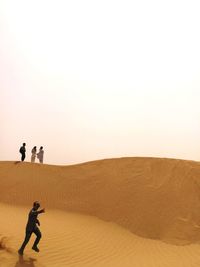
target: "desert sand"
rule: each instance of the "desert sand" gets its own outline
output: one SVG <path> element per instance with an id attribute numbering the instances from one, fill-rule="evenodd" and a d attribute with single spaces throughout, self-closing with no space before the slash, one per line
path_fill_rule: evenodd
<path id="1" fill-rule="evenodd" d="M 119 158 L 95 161 L 71 166 L 62 166 L 44 165 L 25 162 L 0 162 L 0 267 L 55 267 L 191 267 L 200 267 L 200 163 L 192 161 L 158 158 Z M 40 200 L 42 207 L 46 207 L 46 213 L 40 215 L 42 238 L 39 245 L 40 253 L 35 253 L 31 248 L 34 239 L 33 235 L 27 246 L 23 257 L 18 256 L 17 251 L 23 240 L 28 213 L 34 200 Z"/>

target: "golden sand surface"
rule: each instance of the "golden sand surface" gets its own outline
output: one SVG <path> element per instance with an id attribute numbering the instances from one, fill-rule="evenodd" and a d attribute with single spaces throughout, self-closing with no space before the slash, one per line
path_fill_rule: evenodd
<path id="1" fill-rule="evenodd" d="M 157 158 L 119 158 L 91 162 L 69 166 L 59 166 L 45 165 L 23 162 L 0 162 L 0 267 L 55 267 L 112 267 L 200 267 L 200 163 L 192 161 Z M 27 246 L 23 257 L 18 256 L 17 251 L 23 240 L 28 213 L 34 200 L 40 200 L 42 207 L 46 207 L 46 213 L 39 215 L 41 226 L 42 238 L 39 245 L 41 251 L 37 254 L 31 249 L 34 239 L 33 235 Z"/>

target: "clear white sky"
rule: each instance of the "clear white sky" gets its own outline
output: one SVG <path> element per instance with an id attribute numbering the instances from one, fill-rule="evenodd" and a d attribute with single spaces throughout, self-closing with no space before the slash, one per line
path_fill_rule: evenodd
<path id="1" fill-rule="evenodd" d="M 19 160 L 19 147 L 23 141 L 27 143 L 27 161 L 30 161 L 30 151 L 33 146 L 44 146 L 46 163 L 61 164 L 71 164 L 104 158 L 130 156 L 145 156 L 168 157 L 200 160 L 200 39 L 199 35 L 200 17 L 200 2 L 191 0 L 139 0 L 103 0 L 99 1 L 93 0 L 34 0 L 0 0 L 0 156 L 0 160 Z"/>

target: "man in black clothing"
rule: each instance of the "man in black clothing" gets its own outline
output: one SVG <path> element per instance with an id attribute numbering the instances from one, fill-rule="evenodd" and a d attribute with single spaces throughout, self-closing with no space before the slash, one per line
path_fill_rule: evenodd
<path id="1" fill-rule="evenodd" d="M 21 247 L 18 251 L 19 254 L 22 255 L 25 248 L 25 247 L 29 241 L 32 234 L 33 232 L 36 236 L 36 239 L 32 247 L 32 249 L 36 251 L 37 252 L 39 252 L 39 250 L 37 246 L 41 238 L 41 233 L 38 227 L 37 228 L 37 224 L 40 225 L 40 223 L 38 219 L 37 218 L 38 214 L 46 212 L 45 211 L 45 209 L 38 210 L 40 206 L 40 203 L 37 201 L 33 203 L 33 207 L 30 211 L 28 217 L 28 221 L 26 227 L 26 233 L 24 241 Z"/>
<path id="2" fill-rule="evenodd" d="M 26 154 L 25 156 L 26 151 L 26 147 L 25 149 L 26 143 L 23 143 L 23 146 L 21 146 L 19 151 L 21 154 L 21 161 L 24 161 Z"/>

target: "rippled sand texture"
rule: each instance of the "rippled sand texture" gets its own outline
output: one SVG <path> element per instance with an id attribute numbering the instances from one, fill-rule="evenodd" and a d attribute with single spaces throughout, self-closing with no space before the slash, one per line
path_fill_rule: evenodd
<path id="1" fill-rule="evenodd" d="M 72 166 L 56 166 L 14 162 L 0 162 L 0 267 L 16 267 L 23 266 L 40 267 L 44 266 L 95 267 L 161 267 L 200 267 L 200 166 L 199 162 L 168 159 L 142 158 L 122 158 L 91 162 Z M 23 258 L 18 257 L 17 250 L 24 238 L 24 230 L 27 218 L 27 214 L 34 200 L 41 200 L 42 206 L 46 206 L 46 213 L 40 215 L 41 229 L 43 236 L 40 243 L 41 252 L 37 254 L 31 250 L 33 236 L 27 247 Z"/>

